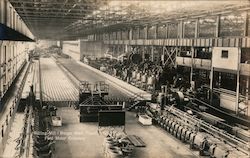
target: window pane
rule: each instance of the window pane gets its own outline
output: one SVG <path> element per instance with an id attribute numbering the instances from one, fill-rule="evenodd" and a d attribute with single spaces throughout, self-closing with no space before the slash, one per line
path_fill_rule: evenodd
<path id="1" fill-rule="evenodd" d="M 222 50 L 221 57 L 224 58 L 228 58 L 228 51 L 226 50 Z"/>
<path id="2" fill-rule="evenodd" d="M 193 21 L 186 21 L 182 24 L 184 24 L 184 38 L 194 38 L 195 36 L 195 23 L 197 22 Z"/>
<path id="3" fill-rule="evenodd" d="M 145 34 L 146 30 L 146 27 L 142 28 L 140 28 L 140 39 L 145 39 L 145 35 L 147 34 Z"/>
<path id="4" fill-rule="evenodd" d="M 148 39 L 154 39 L 155 37 L 155 35 L 156 27 L 154 26 L 150 27 L 149 26 L 148 33 Z"/>
<path id="5" fill-rule="evenodd" d="M 242 13 L 231 13 L 233 14 L 223 15 L 220 18 L 220 36 L 243 36 L 244 34 L 244 14 Z"/>
<path id="6" fill-rule="evenodd" d="M 213 37 L 215 36 L 216 28 L 216 17 L 207 17 L 205 18 L 199 19 L 199 35 L 197 36 L 202 37 Z"/>
<path id="7" fill-rule="evenodd" d="M 177 31 L 178 27 L 177 23 L 171 23 L 173 24 L 168 24 L 168 38 L 177 38 Z"/>
<path id="8" fill-rule="evenodd" d="M 158 39 L 165 39 L 166 37 L 166 26 L 159 26 L 158 29 L 157 35 Z"/>

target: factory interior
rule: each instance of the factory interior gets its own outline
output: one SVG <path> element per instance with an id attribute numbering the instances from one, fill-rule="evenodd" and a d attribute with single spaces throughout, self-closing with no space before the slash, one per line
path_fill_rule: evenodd
<path id="1" fill-rule="evenodd" d="M 250 0 L 156 0 L 0 0 L 0 137 L 0 158 L 250 158 Z"/>

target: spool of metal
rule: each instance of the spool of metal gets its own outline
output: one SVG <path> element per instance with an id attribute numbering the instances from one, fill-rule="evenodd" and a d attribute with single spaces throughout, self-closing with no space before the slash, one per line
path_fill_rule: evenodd
<path id="1" fill-rule="evenodd" d="M 181 91 L 177 91 L 177 92 L 173 94 L 173 95 L 176 100 L 177 104 L 182 103 L 184 100 L 184 95 Z"/>
<path id="2" fill-rule="evenodd" d="M 171 125 L 169 133 L 173 134 L 174 129 L 176 124 L 178 123 L 175 122 L 174 121 Z"/>
<path id="3" fill-rule="evenodd" d="M 181 125 L 180 125 L 178 129 L 177 128 L 177 132 L 176 137 L 181 140 L 181 136 L 183 128 Z"/>
<path id="4" fill-rule="evenodd" d="M 181 138 L 180 138 L 182 142 L 186 142 L 185 138 L 186 134 L 186 133 L 188 130 L 188 129 L 184 127 L 181 132 Z"/>
<path id="5" fill-rule="evenodd" d="M 213 152 L 211 156 L 214 157 L 224 157 L 222 158 L 226 157 L 225 158 L 229 155 L 229 150 L 226 146 L 226 145 L 222 143 L 223 144 L 217 144 L 214 148 Z"/>
<path id="6" fill-rule="evenodd" d="M 173 122 L 172 120 L 169 120 L 167 127 L 167 130 L 169 133 Z"/>
<path id="7" fill-rule="evenodd" d="M 177 137 L 177 133 L 180 126 L 179 124 L 176 124 L 174 128 L 173 134 L 176 138 Z"/>

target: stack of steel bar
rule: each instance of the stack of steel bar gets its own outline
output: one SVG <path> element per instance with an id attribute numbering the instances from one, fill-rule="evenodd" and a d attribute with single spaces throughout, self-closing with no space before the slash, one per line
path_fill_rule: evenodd
<path id="1" fill-rule="evenodd" d="M 42 58 L 40 59 L 41 69 L 42 89 L 43 97 L 43 101 L 74 101 L 78 100 L 78 91 L 75 87 L 70 81 L 67 77 L 56 64 L 54 60 L 51 58 Z"/>

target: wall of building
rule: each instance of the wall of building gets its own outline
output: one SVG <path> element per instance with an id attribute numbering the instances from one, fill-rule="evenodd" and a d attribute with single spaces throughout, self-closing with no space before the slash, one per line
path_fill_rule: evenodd
<path id="1" fill-rule="evenodd" d="M 40 49 L 45 49 L 50 47 L 53 46 L 57 46 L 57 41 L 51 40 L 40 40 L 35 43 L 37 43 L 37 47 L 42 48 Z"/>
<path id="2" fill-rule="evenodd" d="M 105 52 L 107 52 L 108 48 L 103 42 L 93 41 L 79 40 L 75 40 L 77 41 L 63 41 L 62 44 L 62 49 L 63 53 L 68 55 L 72 58 L 76 60 L 81 60 L 84 56 L 93 57 L 103 57 Z"/>
<path id="3" fill-rule="evenodd" d="M 11 4 L 7 1 L 9 0 L 0 0 L 0 23 L 5 25 L 10 28 L 11 28 L 20 33 L 32 39 L 34 39 L 34 37 L 33 35 L 27 26 L 22 19 L 18 14 Z"/>
<path id="4" fill-rule="evenodd" d="M 68 55 L 72 58 L 76 60 L 80 60 L 80 41 L 78 40 L 76 41 L 63 41 L 62 44 L 62 49 L 63 53 Z"/>
<path id="5" fill-rule="evenodd" d="M 108 48 L 101 40 L 101 42 L 99 41 L 85 41 L 81 40 L 80 42 L 80 46 L 81 58 L 83 58 L 83 56 L 89 56 L 100 57 L 104 56 L 104 53 L 107 52 Z"/>
<path id="6" fill-rule="evenodd" d="M 27 59 L 27 54 L 29 50 L 29 43 L 18 42 L 0 41 L 0 87 L 0 97 L 2 98 L 16 77 L 18 73 L 25 63 L 26 63 Z"/>
<path id="7" fill-rule="evenodd" d="M 239 48 L 227 47 L 215 47 L 213 48 L 212 61 L 212 65 L 214 68 L 227 69 L 236 71 L 238 68 L 238 66 L 239 50 L 240 52 Z"/>

